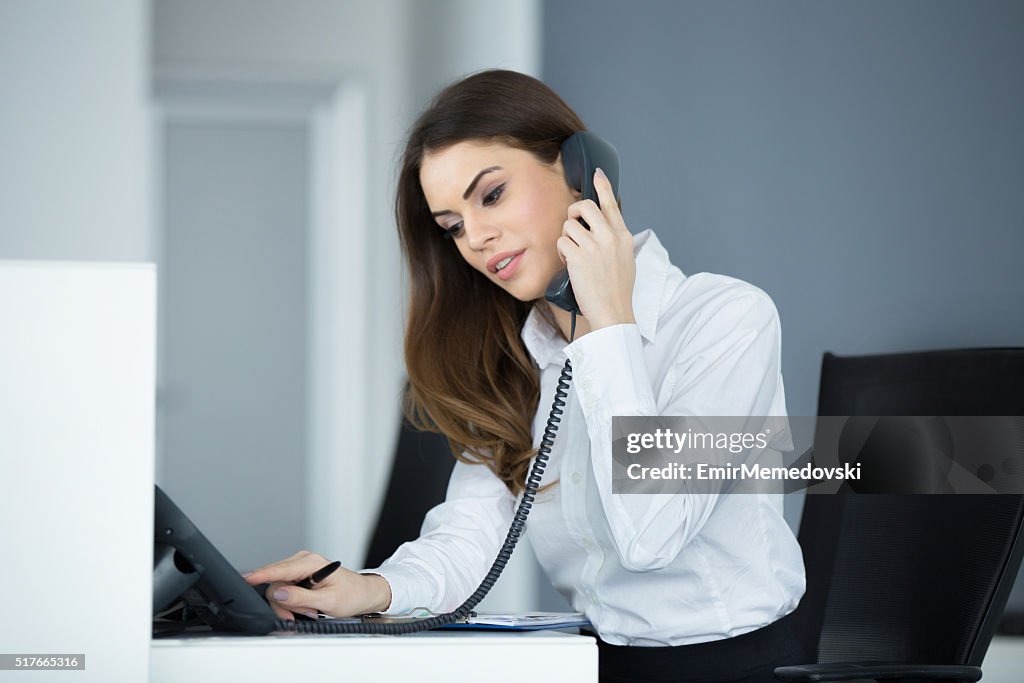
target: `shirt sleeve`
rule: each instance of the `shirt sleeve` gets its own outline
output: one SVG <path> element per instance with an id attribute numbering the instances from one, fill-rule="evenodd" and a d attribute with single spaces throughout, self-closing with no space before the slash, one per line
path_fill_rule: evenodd
<path id="1" fill-rule="evenodd" d="M 457 461 L 450 478 L 445 501 L 431 509 L 424 519 L 419 538 L 403 544 L 379 568 L 365 569 L 361 573 L 375 573 L 388 580 L 393 598 L 386 614 L 401 614 L 420 607 L 438 613 L 451 611 L 462 604 L 479 585 L 496 558 L 514 514 L 514 497 L 502 481 L 486 466 Z"/>
<path id="2" fill-rule="evenodd" d="M 600 498 L 620 561 L 628 571 L 645 571 L 665 568 L 696 535 L 712 513 L 719 496 L 713 493 L 681 493 L 670 495 L 612 494 L 612 416 L 765 416 L 786 414 L 780 368 L 781 332 L 777 311 L 769 296 L 756 289 L 717 303 L 695 330 L 679 332 L 669 361 L 671 391 L 663 392 L 663 405 L 657 404 L 638 326 L 634 324 L 613 325 L 587 334 L 565 347 L 573 368 L 573 380 L 588 427 L 591 446 L 591 462 Z"/>

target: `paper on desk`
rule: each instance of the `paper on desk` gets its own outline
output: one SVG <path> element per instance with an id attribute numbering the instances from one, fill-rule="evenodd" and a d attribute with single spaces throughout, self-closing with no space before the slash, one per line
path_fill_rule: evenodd
<path id="1" fill-rule="evenodd" d="M 468 618 L 465 623 L 461 623 L 448 625 L 442 628 L 486 628 L 516 630 L 554 629 L 590 626 L 589 622 L 583 614 L 578 612 L 537 612 L 521 614 L 479 614 Z"/>

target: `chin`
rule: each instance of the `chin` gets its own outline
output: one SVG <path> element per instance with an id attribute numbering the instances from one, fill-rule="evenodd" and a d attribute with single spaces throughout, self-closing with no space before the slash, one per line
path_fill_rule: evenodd
<path id="1" fill-rule="evenodd" d="M 517 283 L 517 285 L 510 287 L 504 287 L 505 291 L 517 299 L 525 303 L 530 302 L 545 298 L 546 286 L 539 286 L 535 284 L 525 285 L 525 283 Z"/>
<path id="2" fill-rule="evenodd" d="M 512 282 L 506 283 L 499 281 L 495 283 L 512 296 L 523 302 L 531 302 L 544 299 L 547 287 L 553 277 L 562 270 L 560 261 L 555 268 L 539 268 L 521 275 L 529 275 L 533 277 L 515 277 Z"/>
<path id="3" fill-rule="evenodd" d="M 510 291 L 508 293 L 520 301 L 526 303 L 533 302 L 544 298 L 544 292 L 534 292 L 524 293 L 516 291 Z"/>

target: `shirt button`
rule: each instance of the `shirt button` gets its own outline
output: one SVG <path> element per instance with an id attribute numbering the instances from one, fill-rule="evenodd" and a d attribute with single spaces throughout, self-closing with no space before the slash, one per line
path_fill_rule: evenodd
<path id="1" fill-rule="evenodd" d="M 571 477 L 572 481 L 574 484 L 578 484 L 580 482 L 581 478 L 581 474 L 578 472 L 574 472 Z"/>

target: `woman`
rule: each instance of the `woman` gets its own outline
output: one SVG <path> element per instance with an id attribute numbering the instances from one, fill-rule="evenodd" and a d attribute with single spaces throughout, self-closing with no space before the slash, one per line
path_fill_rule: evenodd
<path id="1" fill-rule="evenodd" d="M 455 609 L 474 591 L 501 546 L 539 442 L 565 357 L 573 363 L 572 387 L 543 484 L 527 523 L 531 544 L 554 586 L 589 618 L 599 636 L 601 677 L 606 681 L 771 680 L 774 666 L 801 661 L 802 652 L 781 618 L 794 610 L 805 588 L 800 550 L 782 515 L 780 495 L 621 495 L 611 493 L 611 417 L 615 415 L 785 416 L 778 317 L 771 299 L 756 287 L 732 278 L 704 273 L 686 277 L 674 265 L 652 231 L 631 235 L 607 179 L 599 170 L 593 178 L 601 206 L 585 200 L 567 183 L 559 154 L 561 142 L 586 126 L 547 85 L 520 73 L 496 70 L 474 74 L 443 89 L 413 126 L 406 146 L 397 190 L 396 215 L 412 287 L 404 349 L 411 388 L 405 411 L 416 424 L 446 434 L 458 458 L 445 501 L 426 516 L 420 538 L 399 548 L 381 567 L 359 573 L 340 569 L 313 592 L 292 585 L 328 563 L 321 555 L 304 552 L 248 574 L 249 583 L 274 582 L 266 596 L 283 619 L 315 610 L 334 616 L 428 608 L 437 612 Z M 570 314 L 547 303 L 543 295 L 552 276 L 567 267 L 581 312 L 573 335 Z"/>

